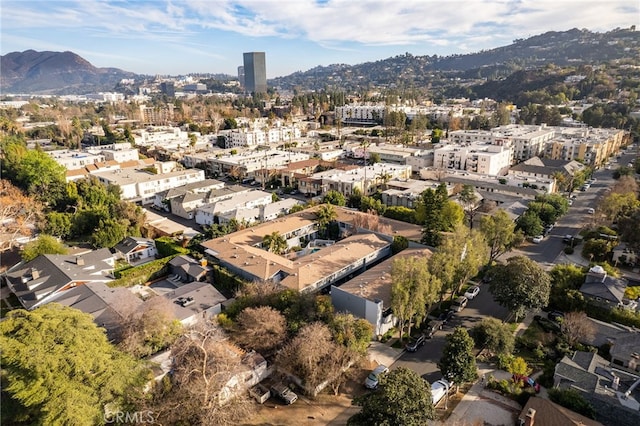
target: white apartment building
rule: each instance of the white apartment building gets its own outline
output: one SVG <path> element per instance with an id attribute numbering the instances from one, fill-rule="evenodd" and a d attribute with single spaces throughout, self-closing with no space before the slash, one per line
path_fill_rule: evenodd
<path id="1" fill-rule="evenodd" d="M 113 184 L 118 185 L 121 189 L 121 199 L 138 202 L 144 205 L 153 203 L 155 198 L 156 193 L 187 184 L 195 182 L 203 181 L 205 177 L 204 171 L 199 169 L 190 169 L 174 171 L 166 173 L 157 174 L 141 169 L 120 169 L 112 171 L 93 174 L 104 184 Z"/>
<path id="2" fill-rule="evenodd" d="M 301 130 L 295 126 L 279 126 L 263 130 L 261 129 L 244 129 L 246 128 L 223 130 L 217 134 L 225 137 L 225 148 L 253 147 L 254 146 L 279 143 L 288 142 L 301 137 Z"/>
<path id="3" fill-rule="evenodd" d="M 74 170 L 81 169 L 89 165 L 104 162 L 105 160 L 105 155 L 98 153 L 94 153 L 83 151 L 61 150 L 56 150 L 47 152 L 56 162 L 64 167 L 68 170 Z"/>
<path id="4" fill-rule="evenodd" d="M 147 127 L 146 129 L 134 130 L 134 140 L 136 145 L 147 146 L 156 146 L 154 145 L 164 146 L 170 144 L 180 144 L 184 147 L 189 146 L 188 132 L 184 132 L 178 127 L 161 126 L 159 127 Z"/>
<path id="5" fill-rule="evenodd" d="M 381 162 L 388 163 L 403 164 L 407 164 L 407 159 L 410 157 L 418 157 L 425 151 L 419 148 L 405 147 L 401 145 L 387 144 L 379 144 L 377 145 L 372 145 L 367 148 L 367 152 L 368 156 L 375 153 L 380 157 Z"/>
<path id="6" fill-rule="evenodd" d="M 335 108 L 335 117 L 343 122 L 350 123 L 373 123 L 384 119 L 386 106 L 382 105 L 348 105 Z"/>
<path id="7" fill-rule="evenodd" d="M 505 175 L 510 167 L 513 154 L 512 148 L 508 146 L 493 145 L 476 143 L 477 144 L 451 145 L 445 145 L 434 150 L 434 160 L 433 167 L 440 169 L 445 169 L 462 170 L 487 175 Z"/>
<path id="8" fill-rule="evenodd" d="M 290 163 L 307 160 L 310 158 L 310 154 L 288 151 L 271 149 L 269 150 L 244 152 L 236 155 L 227 155 L 208 159 L 212 172 L 216 176 L 221 176 L 234 173 L 239 176 L 251 178 L 256 176 L 256 171 L 266 169 L 279 169 Z"/>
<path id="9" fill-rule="evenodd" d="M 107 161 L 115 161 L 119 163 L 123 163 L 129 161 L 134 161 L 139 159 L 139 154 L 138 149 L 132 148 L 127 149 L 107 150 L 100 151 Z"/>
<path id="10" fill-rule="evenodd" d="M 300 179 L 299 190 L 303 193 L 311 195 L 320 195 L 332 190 L 338 191 L 346 196 L 353 194 L 356 189 L 361 193 L 369 195 L 378 188 L 383 187 L 388 182 L 394 179 L 401 180 L 406 180 L 410 178 L 412 173 L 411 166 L 385 163 L 377 163 L 369 166 L 345 170 L 333 169 L 317 173 L 308 178 L 304 178 Z"/>
<path id="11" fill-rule="evenodd" d="M 195 217 L 196 223 L 203 225 L 210 225 L 216 222 L 216 217 L 220 218 L 224 215 L 239 209 L 252 209 L 272 203 L 273 199 L 271 193 L 259 190 L 255 190 L 236 194 L 233 198 L 221 200 L 217 202 L 197 207 Z"/>

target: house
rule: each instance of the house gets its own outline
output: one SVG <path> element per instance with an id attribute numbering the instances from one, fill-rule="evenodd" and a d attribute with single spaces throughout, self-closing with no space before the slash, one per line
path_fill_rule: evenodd
<path id="1" fill-rule="evenodd" d="M 419 257 L 423 259 L 429 258 L 433 252 L 425 248 L 411 248 L 403 251 L 397 255 L 378 264 L 339 286 L 331 285 L 331 300 L 337 312 L 348 312 L 359 318 L 365 319 L 373 325 L 375 336 L 382 336 L 398 322 L 391 312 L 391 272 L 393 261 L 399 257 Z"/>
<path id="2" fill-rule="evenodd" d="M 567 183 L 571 182 L 578 173 L 585 169 L 585 166 L 579 162 L 574 160 L 566 161 L 567 160 L 534 157 L 515 165 L 510 168 L 508 174 L 514 176 L 518 176 L 537 179 L 547 179 L 553 181 L 554 192 L 558 190 L 559 179 Z"/>
<path id="3" fill-rule="evenodd" d="M 610 309 L 617 307 L 622 303 L 627 285 L 626 280 L 609 276 L 599 264 L 590 269 L 586 276 L 584 283 L 579 290 L 588 302 L 594 305 Z"/>
<path id="4" fill-rule="evenodd" d="M 193 326 L 201 320 L 209 320 L 222 311 L 222 303 L 228 299 L 224 296 L 210 284 L 205 282 L 193 282 L 185 284 L 181 284 L 161 295 L 176 304 L 175 314 L 176 318 L 185 326 Z"/>
<path id="5" fill-rule="evenodd" d="M 640 372 L 640 333 L 633 333 L 615 340 L 610 350 L 611 360 L 612 365 L 623 367 L 633 372 Z"/>
<path id="6" fill-rule="evenodd" d="M 533 396 L 529 399 L 518 417 L 519 424 L 525 426 L 557 426 L 561 425 L 568 426 L 572 425 L 579 426 L 602 426 L 602 423 L 598 422 L 545 399 Z"/>
<path id="7" fill-rule="evenodd" d="M 168 263 L 169 267 L 170 273 L 178 278 L 181 282 L 206 281 L 208 272 L 212 269 L 207 263 L 206 258 L 199 262 L 188 256 L 184 255 L 180 255 L 175 257 Z"/>
<path id="8" fill-rule="evenodd" d="M 125 318 L 142 304 L 142 300 L 126 288 L 121 287 L 111 288 L 104 283 L 98 282 L 91 282 L 84 285 L 75 287 L 67 291 L 59 293 L 50 301 L 73 308 L 92 315 L 96 324 L 100 327 L 106 329 L 107 337 L 112 341 L 118 339 L 120 328 Z"/>
<path id="9" fill-rule="evenodd" d="M 116 259 L 123 259 L 130 264 L 139 264 L 148 261 L 154 260 L 157 253 L 155 242 L 153 239 L 138 237 L 127 237 L 119 243 L 114 248 Z"/>
<path id="10" fill-rule="evenodd" d="M 106 283 L 114 279 L 112 274 L 115 262 L 112 253 L 106 248 L 93 251 L 80 255 L 41 255 L 31 261 L 19 264 L 9 270 L 3 277 L 8 287 L 16 296 L 24 308 L 33 309 L 50 302 L 58 295 L 73 288 L 94 282 Z"/>
<path id="11" fill-rule="evenodd" d="M 166 190 L 156 194 L 154 200 L 154 206 L 158 208 L 163 209 L 186 219 L 193 219 L 193 211 L 199 206 L 208 202 L 207 199 L 209 193 L 214 190 L 222 190 L 224 187 L 224 182 L 212 179 L 206 179 L 200 182 L 195 182 Z"/>
<path id="12" fill-rule="evenodd" d="M 566 356 L 556 365 L 554 373 L 554 387 L 559 388 L 576 390 L 594 407 L 598 419 L 606 419 L 606 424 L 614 424 L 618 426 L 635 426 L 640 424 L 640 379 L 637 374 L 633 374 L 610 363 L 596 353 L 576 351 L 571 358 Z"/>

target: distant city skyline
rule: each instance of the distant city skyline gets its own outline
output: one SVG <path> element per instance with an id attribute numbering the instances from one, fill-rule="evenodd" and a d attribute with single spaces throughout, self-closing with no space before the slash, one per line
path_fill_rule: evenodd
<path id="1" fill-rule="evenodd" d="M 265 52 L 269 58 L 268 79 L 335 63 L 358 64 L 404 54 L 443 56 L 476 52 L 510 44 L 515 38 L 525 38 L 549 31 L 564 31 L 574 28 L 600 32 L 640 25 L 640 2 L 635 0 L 406 0 L 402 3 L 383 0 L 346 1 L 342 0 L 240 0 L 77 0 L 0 0 L 1 13 L 0 54 L 32 49 L 39 51 L 72 51 L 98 67 L 114 67 L 140 74 L 181 75 L 196 73 L 222 73 L 236 76 L 238 66 L 243 64 L 243 52 Z"/>

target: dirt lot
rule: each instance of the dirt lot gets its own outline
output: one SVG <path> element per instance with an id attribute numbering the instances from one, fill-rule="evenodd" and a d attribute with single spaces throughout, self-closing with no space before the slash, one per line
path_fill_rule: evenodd
<path id="1" fill-rule="evenodd" d="M 340 395 L 334 396 L 331 391 L 326 392 L 313 399 L 304 396 L 298 393 L 299 399 L 292 405 L 288 406 L 284 405 L 277 399 L 271 398 L 262 405 L 258 406 L 256 415 L 244 424 L 248 426 L 285 426 L 294 425 L 317 426 L 341 426 L 346 425 L 348 419 L 360 410 L 360 407 L 351 405 L 352 398 L 367 391 L 363 387 L 364 380 L 373 366 L 365 368 L 360 368 L 354 375 L 354 379 L 347 382 L 340 390 Z M 437 410 L 438 417 L 442 419 L 448 417 L 463 395 L 462 391 L 450 397 L 448 403 L 448 409 L 444 410 L 441 405 Z"/>

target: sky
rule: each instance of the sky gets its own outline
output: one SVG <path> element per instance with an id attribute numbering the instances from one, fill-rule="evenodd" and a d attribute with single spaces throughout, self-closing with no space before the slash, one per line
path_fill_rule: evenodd
<path id="1" fill-rule="evenodd" d="M 98 67 L 114 67 L 139 74 L 160 75 L 184 75 L 192 73 L 221 73 L 236 75 L 244 52 L 266 51 L 267 77 L 272 78 L 331 64 L 357 64 L 409 53 L 417 56 L 463 54 L 507 45 L 517 38 L 525 38 L 549 31 L 564 31 L 574 28 L 603 32 L 636 25 L 640 31 L 640 0 L 278 0 L 82 0 L 74 1 L 52 0 L 0 0 L 0 54 L 32 49 L 38 51 L 72 51 Z"/>

